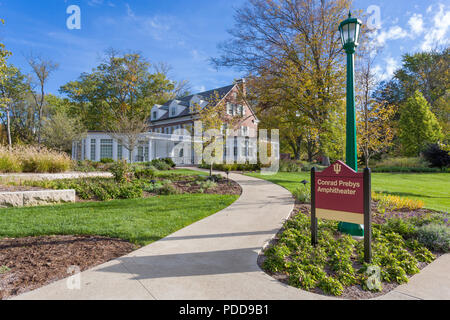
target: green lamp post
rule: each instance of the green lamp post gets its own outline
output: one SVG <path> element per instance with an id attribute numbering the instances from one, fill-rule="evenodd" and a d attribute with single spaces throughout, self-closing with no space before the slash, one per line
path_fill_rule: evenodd
<path id="1" fill-rule="evenodd" d="M 339 25 L 339 29 L 343 47 L 347 55 L 347 72 L 346 119 L 346 164 L 356 171 L 358 170 L 357 163 L 357 150 L 356 127 L 355 97 L 354 88 L 354 56 L 355 50 L 358 45 L 360 30 L 362 23 L 359 19 L 353 18 L 352 19 L 350 11 L 348 18 Z M 362 225 L 360 225 L 349 223 L 339 223 L 339 231 L 356 236 L 364 236 L 364 229 Z"/>

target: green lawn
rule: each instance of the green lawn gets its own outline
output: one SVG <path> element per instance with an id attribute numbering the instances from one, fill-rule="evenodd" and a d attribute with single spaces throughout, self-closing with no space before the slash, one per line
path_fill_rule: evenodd
<path id="1" fill-rule="evenodd" d="M 106 202 L 92 202 L 39 207 L 0 209 L 0 237 L 20 237 L 46 235 L 92 235 L 107 236 L 127 240 L 140 245 L 145 245 L 162 238 L 180 229 L 221 210 L 232 204 L 239 197 L 234 195 L 187 194 L 163 196 L 142 199 L 122 200 L 117 200 Z"/>
<path id="2" fill-rule="evenodd" d="M 450 211 L 450 173 L 425 173 L 421 174 L 415 173 L 372 173 L 372 191 L 381 192 L 410 198 L 424 200 L 426 208 L 443 211 Z M 272 176 L 262 176 L 261 174 L 251 173 L 247 175 L 264 179 L 280 185 L 292 192 L 295 189 L 300 185 L 300 181 L 305 180 L 310 181 L 310 172 L 291 173 L 280 172 Z"/>

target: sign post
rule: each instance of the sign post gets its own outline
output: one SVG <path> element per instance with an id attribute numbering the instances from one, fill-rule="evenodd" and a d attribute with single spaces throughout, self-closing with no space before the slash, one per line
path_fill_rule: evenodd
<path id="1" fill-rule="evenodd" d="M 317 245 L 317 218 L 357 224 L 364 224 L 365 234 L 364 233 L 365 261 L 369 263 L 371 259 L 371 175 L 370 169 L 366 168 L 363 173 L 358 173 L 341 161 L 337 161 L 322 172 L 318 172 L 313 167 L 311 171 L 311 232 L 313 245 Z"/>

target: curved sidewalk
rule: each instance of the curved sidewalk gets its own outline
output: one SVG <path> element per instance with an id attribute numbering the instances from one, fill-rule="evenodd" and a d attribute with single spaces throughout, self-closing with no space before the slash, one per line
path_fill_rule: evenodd
<path id="1" fill-rule="evenodd" d="M 161 240 L 151 244 L 125 256 L 80 273 L 81 289 L 68 289 L 67 278 L 19 296 L 14 299 L 166 299 L 189 300 L 193 299 L 218 300 L 225 299 L 229 300 L 320 299 L 329 299 L 326 297 L 306 292 L 283 284 L 264 273 L 257 265 L 257 256 L 264 244 L 276 234 L 294 207 L 294 200 L 287 190 L 270 182 L 237 174 L 230 174 L 230 178 L 239 183 L 243 190 L 242 196 L 231 206 L 215 214 L 193 224 Z M 394 290 L 388 298 L 396 299 L 415 298 L 415 294 L 406 295 Z M 448 262 L 449 254 L 443 266 L 445 271 Z"/>

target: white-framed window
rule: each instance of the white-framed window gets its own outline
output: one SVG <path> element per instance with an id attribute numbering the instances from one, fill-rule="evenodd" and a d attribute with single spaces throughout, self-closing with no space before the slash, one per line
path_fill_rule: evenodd
<path id="1" fill-rule="evenodd" d="M 158 112 L 156 111 L 154 111 L 152 117 L 153 120 L 156 120 L 157 118 Z"/>
<path id="2" fill-rule="evenodd" d="M 176 116 L 177 108 L 175 107 L 171 107 L 171 116 Z"/>
<path id="3" fill-rule="evenodd" d="M 90 144 L 90 159 L 93 161 L 97 160 L 96 159 L 96 139 L 91 139 Z"/>
<path id="4" fill-rule="evenodd" d="M 233 115 L 233 105 L 231 103 L 227 103 L 226 108 L 227 106 L 227 114 L 229 115 Z"/>
<path id="5" fill-rule="evenodd" d="M 111 139 L 101 139 L 100 142 L 100 160 L 105 158 L 112 159 L 113 157 L 113 140 Z"/>
<path id="6" fill-rule="evenodd" d="M 117 156 L 118 160 L 122 160 L 123 156 L 123 147 L 121 143 L 121 141 L 119 141 L 117 147 Z"/>

